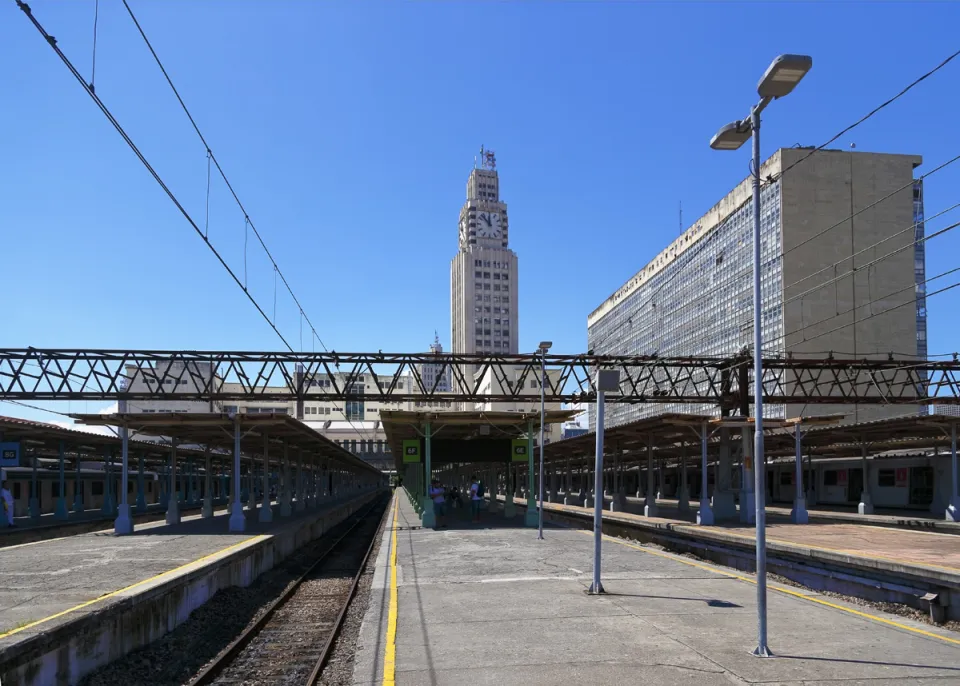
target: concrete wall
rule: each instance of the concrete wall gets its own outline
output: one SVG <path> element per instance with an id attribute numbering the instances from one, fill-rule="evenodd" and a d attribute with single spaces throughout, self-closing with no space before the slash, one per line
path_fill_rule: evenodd
<path id="1" fill-rule="evenodd" d="M 915 299 L 912 169 L 922 161 L 916 156 L 822 150 L 790 170 L 782 177 L 781 199 L 785 333 L 804 330 L 786 337 L 786 352 L 818 354 L 832 350 L 838 358 L 886 357 L 891 351 L 898 356 L 917 354 L 916 305 L 906 304 Z M 828 406 L 806 407 L 805 414 L 850 413 L 849 421 L 865 421 L 917 412 L 916 406 Z M 801 149 L 779 150 L 784 169 L 809 152 Z M 786 416 L 797 416 L 804 408 L 788 406 Z M 854 324 L 858 320 L 902 304 L 899 308 Z M 868 263 L 898 250 L 895 254 L 868 267 Z M 856 274 L 840 276 L 856 269 Z M 881 245 L 866 249 L 883 240 Z"/>

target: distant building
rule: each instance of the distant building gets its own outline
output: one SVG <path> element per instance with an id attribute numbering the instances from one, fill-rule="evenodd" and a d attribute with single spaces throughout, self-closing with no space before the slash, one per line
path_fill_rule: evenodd
<path id="1" fill-rule="evenodd" d="M 827 150 L 810 155 L 810 148 L 779 149 L 761 165 L 761 282 L 764 355 L 819 356 L 829 354 L 853 359 L 899 357 L 926 359 L 925 257 L 923 247 L 924 226 L 922 181 L 914 179 L 914 169 L 922 163 L 920 156 Z M 753 346 L 752 267 L 752 181 L 748 177 L 592 312 L 588 318 L 588 347 L 598 355 L 732 356 Z M 897 405 L 805 405 L 767 407 L 770 417 L 843 413 L 853 422 L 926 411 L 925 407 Z M 607 424 L 615 425 L 666 412 L 716 413 L 715 405 L 607 404 Z M 595 425 L 595 408 L 591 413 L 590 426 Z"/>
<path id="2" fill-rule="evenodd" d="M 425 363 L 420 365 L 418 371 L 424 386 L 428 391 L 445 392 L 451 392 L 452 369 L 446 365 Z M 430 345 L 430 353 L 438 355 L 443 353 L 443 348 L 436 333 L 434 343 Z"/>

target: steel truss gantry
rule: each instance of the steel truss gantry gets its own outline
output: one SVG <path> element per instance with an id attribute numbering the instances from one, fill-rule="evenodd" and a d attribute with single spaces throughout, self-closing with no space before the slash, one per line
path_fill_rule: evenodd
<path id="1" fill-rule="evenodd" d="M 509 402 L 528 402 L 539 399 L 539 390 L 526 380 L 540 380 L 539 354 L 502 355 L 427 353 L 318 353 L 61 349 L 0 349 L 0 400 L 178 400 L 215 402 L 237 400 L 331 400 Z M 573 355 L 546 354 L 545 361 L 548 371 L 545 402 L 591 402 L 596 399 L 595 372 L 602 367 L 620 370 L 620 393 L 607 393 L 607 402 L 713 404 L 722 408 L 741 409 L 752 402 L 752 357 L 747 354 L 730 357 L 682 357 Z M 764 400 L 769 403 L 844 404 L 960 404 L 960 361 L 933 362 L 910 359 L 859 360 L 834 358 L 798 359 L 788 358 L 763 359 Z M 432 387 L 425 384 L 421 369 L 431 364 L 437 372 Z M 448 369 L 453 390 L 440 390 Z"/>

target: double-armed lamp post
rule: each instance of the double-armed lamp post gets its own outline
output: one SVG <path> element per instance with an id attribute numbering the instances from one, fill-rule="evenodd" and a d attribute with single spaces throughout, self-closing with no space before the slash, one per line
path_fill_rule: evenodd
<path id="1" fill-rule="evenodd" d="M 751 137 L 753 144 L 752 169 L 753 193 L 753 312 L 754 385 L 755 413 L 754 461 L 756 524 L 756 558 L 758 625 L 758 645 L 753 654 L 763 657 L 770 656 L 767 640 L 765 523 L 765 471 L 763 427 L 761 256 L 761 241 L 760 114 L 772 100 L 781 98 L 791 93 L 812 66 L 812 57 L 800 55 L 781 55 L 772 62 L 758 84 L 759 102 L 752 107 L 749 118 L 725 125 L 711 140 L 709 145 L 715 150 L 737 150 Z"/>

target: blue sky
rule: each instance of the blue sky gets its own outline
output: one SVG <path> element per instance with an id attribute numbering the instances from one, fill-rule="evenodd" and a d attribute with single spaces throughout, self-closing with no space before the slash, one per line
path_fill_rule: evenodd
<path id="1" fill-rule="evenodd" d="M 436 329 L 449 348 L 449 264 L 457 248 L 457 219 L 470 169 L 481 144 L 497 151 L 502 197 L 511 207 L 511 245 L 520 257 L 520 350 L 552 338 L 559 353 L 585 349 L 587 314 L 678 233 L 678 202 L 687 226 L 747 175 L 747 153 L 711 152 L 708 139 L 720 125 L 747 114 L 759 76 L 774 55 L 788 52 L 813 54 L 814 68 L 796 92 L 765 114 L 764 158 L 779 146 L 820 144 L 956 50 L 960 5 L 943 3 L 492 3 L 172 1 L 130 2 L 253 219 L 329 349 L 425 351 Z M 281 350 L 280 342 L 12 1 L 0 6 L 0 50 L 4 103 L 0 111 L 0 213 L 5 259 L 2 346 Z M 100 1 L 95 89 L 198 222 L 205 216 L 206 158 L 201 146 L 119 0 Z M 835 145 L 863 150 L 922 154 L 926 171 L 960 152 L 960 64 L 959 59 Z M 93 0 L 32 0 L 34 14 L 88 79 L 91 71 Z M 209 238 L 242 274 L 245 221 L 221 182 L 213 180 Z M 930 353 L 956 350 L 956 291 L 930 300 Z M 960 201 L 959 163 L 927 181 L 927 215 Z M 268 262 L 250 243 L 248 285 L 272 315 L 274 277 Z M 928 275 L 956 266 L 960 240 L 951 232 L 928 247 Z M 299 314 L 281 288 L 277 301 L 278 328 L 299 349 Z M 950 215 L 928 225 L 928 232 L 957 220 Z M 5 404 L 2 413 L 32 414 Z"/>

